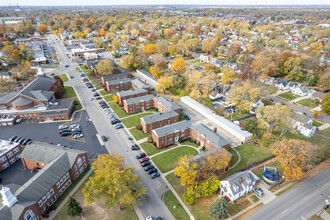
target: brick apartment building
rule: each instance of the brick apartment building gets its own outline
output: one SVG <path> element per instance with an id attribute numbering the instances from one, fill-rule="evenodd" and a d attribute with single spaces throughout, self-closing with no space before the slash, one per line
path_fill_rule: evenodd
<path id="1" fill-rule="evenodd" d="M 15 143 L 5 140 L 0 139 L 0 172 L 7 168 L 21 157 L 20 156 L 22 149 L 19 143 Z"/>
<path id="2" fill-rule="evenodd" d="M 180 114 L 181 110 L 181 108 L 176 104 L 164 97 L 157 97 L 159 98 L 155 98 L 154 107 L 157 108 L 159 112 L 171 111 L 175 111 Z"/>
<path id="3" fill-rule="evenodd" d="M 137 112 L 146 110 L 151 109 L 154 107 L 154 99 L 155 97 L 153 95 L 149 94 L 150 95 L 146 95 L 133 98 L 127 99 L 124 100 L 124 110 L 129 114 L 135 113 Z"/>
<path id="4" fill-rule="evenodd" d="M 102 83 L 104 85 L 105 85 L 107 81 L 116 80 L 117 80 L 125 78 L 131 78 L 131 74 L 128 72 L 124 72 L 122 73 L 114 74 L 110 75 L 106 75 L 101 77 Z"/>
<path id="5" fill-rule="evenodd" d="M 26 147 L 21 154 L 21 158 L 24 166 L 27 169 L 40 169 L 40 171 L 22 186 L 18 186 L 13 183 L 3 187 L 0 191 L 3 201 L 0 205 L 0 219 L 41 219 L 46 212 L 50 209 L 53 204 L 63 193 L 70 185 L 84 170 L 88 165 L 87 153 L 84 151 L 73 149 L 66 147 L 59 147 L 45 143 L 32 143 Z"/>
<path id="6" fill-rule="evenodd" d="M 192 125 L 187 121 L 183 121 L 176 123 L 152 130 L 152 136 L 153 140 L 158 148 L 162 148 L 172 144 L 178 143 L 179 139 L 185 139 L 192 138 L 198 142 L 208 150 L 215 148 L 225 148 L 227 151 L 229 148 L 229 142 L 223 138 L 217 133 L 213 131 L 203 124 Z"/>
<path id="7" fill-rule="evenodd" d="M 162 112 L 140 118 L 142 129 L 144 133 L 149 133 L 152 131 L 151 130 L 155 129 L 168 125 L 178 122 L 179 122 L 179 117 L 180 115 L 175 111 L 165 111 L 167 112 Z"/>
<path id="8" fill-rule="evenodd" d="M 148 94 L 149 93 L 151 92 L 151 88 L 150 85 L 146 84 L 138 79 L 124 78 L 120 78 L 122 79 L 112 80 L 107 80 L 105 84 L 107 92 L 110 93 L 126 90 L 131 89 L 143 89 L 148 90 Z"/>
<path id="9" fill-rule="evenodd" d="M 122 105 L 124 104 L 124 100 L 134 98 L 136 97 L 148 95 L 149 93 L 147 90 L 143 89 L 136 89 L 134 90 L 130 90 L 119 92 L 117 93 L 118 97 L 118 104 Z"/>

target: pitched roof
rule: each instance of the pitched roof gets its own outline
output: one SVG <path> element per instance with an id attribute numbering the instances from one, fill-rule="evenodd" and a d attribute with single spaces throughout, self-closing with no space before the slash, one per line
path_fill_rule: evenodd
<path id="1" fill-rule="evenodd" d="M 12 100 L 14 98 L 18 95 L 19 95 L 19 92 L 8 92 L 10 93 L 1 94 L 0 99 L 0 104 L 5 104 Z"/>
<path id="2" fill-rule="evenodd" d="M 153 122 L 165 120 L 173 117 L 178 115 L 178 113 L 174 111 L 166 111 L 162 113 L 158 113 L 151 115 L 146 116 L 142 118 L 141 119 L 147 124 L 153 123 Z"/>
<path id="3" fill-rule="evenodd" d="M 167 125 L 163 127 L 152 130 L 152 132 L 153 132 L 159 137 L 166 136 L 164 135 L 172 134 L 178 131 L 183 131 L 188 128 L 191 128 L 191 123 L 185 120 L 185 121 L 178 122 L 170 125 Z"/>
<path id="4" fill-rule="evenodd" d="M 128 105 L 138 103 L 142 101 L 149 101 L 154 99 L 155 98 L 154 95 L 148 94 L 150 95 L 146 95 L 137 97 L 124 100 L 124 102 Z"/>
<path id="5" fill-rule="evenodd" d="M 164 108 L 165 107 L 168 111 L 173 110 L 180 109 L 180 107 L 176 104 L 166 98 L 162 96 L 157 98 L 156 97 L 157 102 L 162 104 Z"/>
<path id="6" fill-rule="evenodd" d="M 245 187 L 250 186 L 252 186 L 254 182 L 255 181 L 259 180 L 259 178 L 249 170 L 245 171 L 244 171 L 236 173 L 228 177 L 221 181 L 220 182 L 224 181 L 228 181 L 230 186 L 231 192 L 232 190 L 233 195 L 235 195 L 239 193 L 244 190 L 241 184 L 242 183 Z M 234 188 L 235 185 L 238 189 L 236 191 Z M 240 178 L 242 178 L 242 182 L 240 184 Z M 251 181 L 250 183 L 247 181 Z"/>
<path id="7" fill-rule="evenodd" d="M 322 93 L 317 91 L 313 93 L 312 96 L 315 97 L 320 98 L 322 100 L 325 95 L 325 93 Z"/>
<path id="8" fill-rule="evenodd" d="M 297 113 L 293 112 L 291 118 L 296 121 L 300 122 L 307 128 L 312 129 L 310 128 L 315 127 L 311 124 L 308 124 L 308 121 L 312 120 L 311 119 L 303 115 L 301 115 Z"/>
<path id="9" fill-rule="evenodd" d="M 113 79 L 117 79 L 125 77 L 127 77 L 127 73 L 118 73 L 120 74 L 115 74 L 102 76 L 102 79 L 105 80 Z"/>
<path id="10" fill-rule="evenodd" d="M 49 91 L 54 83 L 55 83 L 55 79 L 48 77 L 38 77 L 24 88 L 20 93 L 21 94 L 36 100 L 43 101 L 38 99 L 39 98 L 44 99 L 46 95 L 48 97 L 52 92 Z M 47 93 L 41 94 L 40 90 L 48 91 Z M 33 92 L 35 91 L 40 91 L 38 92 Z M 35 94 L 36 96 L 33 95 Z"/>
<path id="11" fill-rule="evenodd" d="M 222 147 L 228 145 L 229 143 L 227 140 L 222 137 L 217 133 L 213 131 L 209 128 L 207 127 L 203 124 L 198 124 L 196 125 L 192 125 L 192 129 L 193 129 L 199 133 L 199 134 L 203 135 L 205 139 L 206 139 L 216 146 L 217 147 Z"/>
<path id="12" fill-rule="evenodd" d="M 132 79 L 130 78 L 123 78 L 115 80 L 106 81 L 106 84 L 111 85 L 122 83 L 126 83 L 132 81 Z"/>
<path id="13" fill-rule="evenodd" d="M 32 103 L 33 101 L 29 99 L 22 97 L 20 97 L 11 103 L 15 106 L 22 106 Z"/>
<path id="14" fill-rule="evenodd" d="M 123 97 L 131 95 L 143 93 L 144 93 L 148 91 L 144 89 L 136 89 L 134 90 L 128 90 L 119 92 L 116 94 L 120 97 Z"/>

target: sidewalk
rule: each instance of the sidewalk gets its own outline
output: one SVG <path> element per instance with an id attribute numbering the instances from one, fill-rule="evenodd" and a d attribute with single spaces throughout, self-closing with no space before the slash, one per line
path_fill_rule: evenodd
<path id="1" fill-rule="evenodd" d="M 74 188 L 61 203 L 56 209 L 57 210 L 52 211 L 49 216 L 50 217 L 44 219 L 48 219 L 52 220 L 58 213 L 66 204 L 70 196 L 74 196 L 73 195 L 79 188 L 89 176 L 89 175 L 95 170 L 91 168 L 86 174 Z"/>

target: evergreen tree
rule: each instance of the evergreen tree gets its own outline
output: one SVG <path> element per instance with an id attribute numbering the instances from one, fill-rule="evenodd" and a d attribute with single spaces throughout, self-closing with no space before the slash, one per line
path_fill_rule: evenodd
<path id="1" fill-rule="evenodd" d="M 80 205 L 74 198 L 70 197 L 69 198 L 69 199 L 67 203 L 67 214 L 70 216 L 76 216 L 81 214 L 82 213 L 82 209 Z"/>
<path id="2" fill-rule="evenodd" d="M 210 215 L 217 219 L 221 219 L 225 218 L 228 214 L 227 201 L 223 198 L 219 199 L 218 199 L 212 204 L 211 204 L 209 212 Z"/>

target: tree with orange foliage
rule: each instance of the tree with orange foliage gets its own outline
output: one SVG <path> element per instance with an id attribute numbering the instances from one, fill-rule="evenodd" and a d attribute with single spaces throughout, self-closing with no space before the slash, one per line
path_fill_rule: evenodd
<path id="1" fill-rule="evenodd" d="M 119 101 L 119 99 L 118 94 L 117 96 L 116 94 L 112 96 L 113 101 L 116 103 L 120 102 Z"/>
<path id="2" fill-rule="evenodd" d="M 301 179 L 305 174 L 308 169 L 312 167 L 312 161 L 316 158 L 317 152 L 317 148 L 309 142 L 303 140 L 293 139 L 287 140 L 289 139 L 284 139 L 284 140 L 277 142 L 272 145 L 271 149 L 277 161 L 281 163 L 286 180 L 294 180 Z"/>
<path id="3" fill-rule="evenodd" d="M 48 30 L 48 26 L 44 24 L 39 24 L 37 28 L 37 32 L 38 31 L 43 35 L 45 35 L 46 34 Z"/>
<path id="4" fill-rule="evenodd" d="M 104 29 L 101 29 L 99 32 L 100 35 L 103 36 L 107 33 L 106 32 Z"/>

